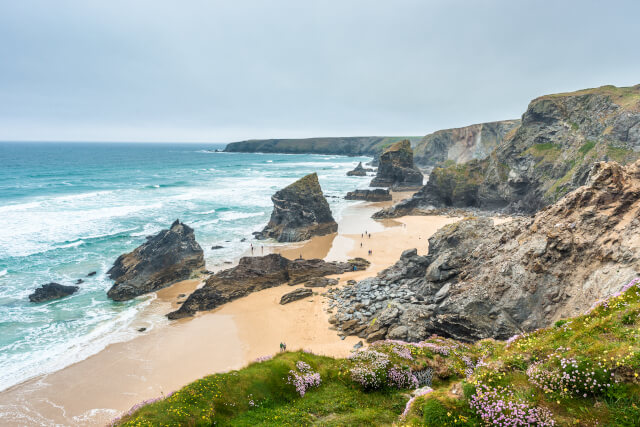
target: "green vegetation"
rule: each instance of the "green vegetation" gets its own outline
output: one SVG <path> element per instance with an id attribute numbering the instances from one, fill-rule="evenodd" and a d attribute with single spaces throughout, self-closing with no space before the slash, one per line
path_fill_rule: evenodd
<path id="1" fill-rule="evenodd" d="M 616 161 L 620 163 L 626 163 L 630 160 L 638 157 L 638 153 L 636 153 L 632 150 L 614 146 L 612 145 L 607 146 L 606 154 L 610 160 Z"/>
<path id="2" fill-rule="evenodd" d="M 447 167 L 435 168 L 432 172 L 430 180 L 433 179 L 437 190 L 447 205 L 453 205 L 454 202 L 463 203 L 472 207 L 475 203 L 478 189 L 484 178 L 482 171 L 479 167 L 479 161 L 472 161 L 464 164 L 455 164 Z"/>
<path id="3" fill-rule="evenodd" d="M 580 147 L 578 151 L 583 155 L 584 155 L 594 148 L 596 144 L 596 142 L 594 141 L 588 141 Z"/>
<path id="4" fill-rule="evenodd" d="M 623 292 L 597 304 L 585 315 L 555 322 L 551 327 L 514 337 L 505 342 L 486 339 L 470 345 L 434 336 L 425 342 L 412 344 L 396 341 L 378 342 L 350 359 L 335 359 L 302 352 L 283 353 L 252 364 L 241 370 L 203 378 L 164 398 L 136 409 L 115 423 L 130 426 L 226 425 L 241 426 L 298 425 L 344 426 L 399 425 L 428 426 L 469 426 L 492 425 L 497 419 L 515 421 L 527 419 L 534 425 L 591 426 L 640 426 L 640 287 L 637 279 L 626 286 Z M 321 384 L 310 387 L 302 398 L 287 378 L 301 360 L 321 376 Z M 423 373 L 430 373 L 431 389 L 425 388 L 409 401 L 409 389 L 415 388 Z"/>
<path id="5" fill-rule="evenodd" d="M 618 87 L 611 85 L 595 88 L 585 89 L 573 92 L 565 93 L 560 93 L 547 95 L 537 98 L 533 101 L 544 99 L 554 99 L 571 96 L 598 95 L 608 96 L 613 102 L 624 108 L 637 110 L 640 109 L 640 85 L 637 85 L 629 87 Z"/>

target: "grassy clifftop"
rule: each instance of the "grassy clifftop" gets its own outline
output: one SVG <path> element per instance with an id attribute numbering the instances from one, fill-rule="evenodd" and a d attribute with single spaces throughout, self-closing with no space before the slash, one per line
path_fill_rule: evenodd
<path id="1" fill-rule="evenodd" d="M 132 426 L 179 425 L 318 425 L 327 426 L 362 425 L 470 426 L 495 425 L 640 426 L 640 287 L 637 279 L 626 286 L 624 291 L 598 303 L 585 315 L 556 322 L 554 326 L 512 338 L 506 342 L 487 340 L 467 344 L 435 336 L 421 343 L 390 341 L 379 342 L 347 359 L 334 359 L 300 351 L 263 358 L 240 370 L 203 378 L 166 397 L 153 402 L 144 402 L 114 424 Z"/>
<path id="2" fill-rule="evenodd" d="M 316 138 L 292 139 L 276 139 L 254 140 L 235 142 L 228 144 L 224 151 L 231 152 L 256 152 L 275 153 L 298 154 L 319 154 L 360 155 L 377 156 L 386 148 L 395 142 L 407 139 L 413 142 L 418 142 L 422 137 L 384 137 L 372 136 L 370 137 L 338 137 Z"/>

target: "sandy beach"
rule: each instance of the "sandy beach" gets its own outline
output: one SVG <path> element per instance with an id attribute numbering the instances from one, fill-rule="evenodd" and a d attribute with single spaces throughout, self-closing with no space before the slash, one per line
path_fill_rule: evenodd
<path id="1" fill-rule="evenodd" d="M 96 355 L 54 373 L 27 381 L 0 393 L 0 417 L 3 425 L 104 425 L 137 403 L 166 394 L 206 375 L 240 368 L 258 357 L 278 352 L 279 342 L 286 342 L 288 349 L 307 349 L 319 354 L 346 356 L 360 339 L 351 336 L 343 340 L 329 327 L 321 289 L 311 297 L 283 306 L 279 304 L 280 297 L 295 288 L 284 285 L 255 293 L 193 318 L 172 322 L 164 321 L 132 340 L 111 345 Z M 329 260 L 344 260 L 357 256 L 369 259 L 371 265 L 369 270 L 345 273 L 339 276 L 340 286 L 350 279 L 359 280 L 373 275 L 396 262 L 403 250 L 416 247 L 421 255 L 427 253 L 429 237 L 444 225 L 455 222 L 457 218 L 438 216 L 405 217 L 395 220 L 374 221 L 369 217 L 385 203 L 360 203 L 346 209 L 339 222 L 339 232 L 333 235 L 318 237 L 301 244 L 264 246 L 264 253 L 278 252 L 287 257 L 322 258 Z M 201 283 L 197 279 L 176 284 L 159 292 L 139 321 L 142 328 L 146 325 L 144 317 L 166 314 L 177 306 L 177 302 Z M 254 255 L 262 255 L 263 248 L 256 246 Z M 407 194 L 396 194 L 397 199 Z"/>

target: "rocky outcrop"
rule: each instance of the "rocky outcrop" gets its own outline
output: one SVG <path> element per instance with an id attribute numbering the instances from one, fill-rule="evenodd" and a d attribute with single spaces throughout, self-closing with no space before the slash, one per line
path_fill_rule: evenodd
<path id="1" fill-rule="evenodd" d="M 188 279 L 194 271 L 201 269 L 205 266 L 203 251 L 200 245 L 196 242 L 193 230 L 177 219 L 168 230 L 163 230 L 154 236 L 148 237 L 146 242 L 131 252 L 122 255 L 117 258 L 113 266 L 107 273 L 115 282 L 107 294 L 112 299 L 118 301 L 128 300 L 140 295 L 161 289 L 181 280 Z"/>
<path id="2" fill-rule="evenodd" d="M 329 205 L 324 196 L 318 180 L 318 174 L 314 173 L 306 176 L 272 195 L 274 207 L 269 223 L 261 232 L 253 233 L 259 239 L 272 238 L 280 242 L 294 242 L 307 240 L 316 235 L 324 235 L 337 232 L 338 226 L 333 218 Z"/>
<path id="3" fill-rule="evenodd" d="M 365 168 L 362 166 L 362 162 L 359 162 L 355 169 L 351 171 L 348 171 L 346 175 L 349 176 L 366 176 L 368 171 L 369 172 L 373 172 L 374 170 L 373 169 Z"/>
<path id="4" fill-rule="evenodd" d="M 217 273 L 209 277 L 202 288 L 198 289 L 192 293 L 178 310 L 167 315 L 171 319 L 176 319 L 193 315 L 198 311 L 211 310 L 223 304 L 257 291 L 287 283 L 293 285 L 305 282 L 315 278 L 352 271 L 355 264 L 359 269 L 363 269 L 363 265 L 368 265 L 368 261 L 357 258 L 348 262 L 326 262 L 320 259 L 297 259 L 292 261 L 277 254 L 270 254 L 265 256 L 241 258 L 237 266 Z"/>
<path id="5" fill-rule="evenodd" d="M 318 278 L 314 278 L 304 283 L 304 287 L 310 288 L 321 287 L 333 286 L 338 284 L 340 282 L 337 280 L 324 277 L 320 277 Z"/>
<path id="6" fill-rule="evenodd" d="M 236 142 L 228 144 L 224 151 L 229 152 L 251 152 L 274 153 L 301 154 L 326 154 L 356 156 L 371 156 L 377 158 L 386 146 L 393 143 L 407 138 L 418 143 L 421 137 L 383 137 L 373 136 L 371 137 L 343 137 L 321 138 L 291 139 L 280 139 L 252 140 Z"/>
<path id="7" fill-rule="evenodd" d="M 337 314 L 331 320 L 345 334 L 354 334 L 371 340 L 385 338 L 419 341 L 433 334 L 469 341 L 490 337 L 504 339 L 521 332 L 547 326 L 559 319 L 583 313 L 597 300 L 616 292 L 629 280 L 640 273 L 640 242 L 637 238 L 640 228 L 640 161 L 624 167 L 614 162 L 597 162 L 587 177 L 587 184 L 570 193 L 554 204 L 540 211 L 532 218 L 518 218 L 497 226 L 488 218 L 467 219 L 444 227 L 429 239 L 429 255 L 419 257 L 415 251 L 405 251 L 398 263 L 376 276 L 340 290 L 330 291 Z"/>
<path id="8" fill-rule="evenodd" d="M 473 160 L 484 159 L 504 140 L 505 136 L 520 124 L 520 120 L 505 120 L 471 125 L 459 128 L 441 130 L 425 136 L 414 148 L 414 162 L 422 167 L 430 168 L 441 164 L 461 164 Z"/>
<path id="9" fill-rule="evenodd" d="M 423 182 L 423 174 L 414 166 L 413 159 L 413 152 L 409 140 L 404 140 L 393 144 L 384 151 L 380 156 L 379 164 L 376 176 L 371 182 L 369 186 L 376 187 L 389 187 L 393 190 L 399 191 L 418 188 L 422 186 Z"/>
<path id="10" fill-rule="evenodd" d="M 313 295 L 313 291 L 311 289 L 303 288 L 299 288 L 282 296 L 280 302 L 281 306 Z"/>
<path id="11" fill-rule="evenodd" d="M 609 86 L 570 93 L 545 96 L 533 100 L 522 117 L 522 124 L 510 132 L 488 158 L 481 160 L 474 160 L 464 164 L 435 168 L 429 177 L 428 183 L 414 196 L 378 216 L 396 216 L 437 207 L 471 207 L 509 212 L 533 213 L 585 183 L 591 166 L 597 161 L 613 160 L 626 165 L 640 156 L 640 85 L 632 87 L 620 88 Z"/>
<path id="12" fill-rule="evenodd" d="M 357 189 L 346 194 L 345 199 L 348 200 L 361 200 L 373 202 L 388 201 L 392 201 L 392 195 L 388 189 L 377 189 L 369 190 Z"/>
<path id="13" fill-rule="evenodd" d="M 45 302 L 62 298 L 71 295 L 79 290 L 79 286 L 67 286 L 52 282 L 51 283 L 45 284 L 38 288 L 31 294 L 29 295 L 29 299 L 31 302 L 38 303 Z"/>

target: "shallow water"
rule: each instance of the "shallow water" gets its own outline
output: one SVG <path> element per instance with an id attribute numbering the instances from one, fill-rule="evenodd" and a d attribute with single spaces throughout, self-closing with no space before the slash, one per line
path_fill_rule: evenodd
<path id="1" fill-rule="evenodd" d="M 0 390 L 34 376 L 61 368 L 97 352 L 110 343 L 128 339 L 136 334 L 132 325 L 140 311 L 153 297 L 144 297 L 124 303 L 115 303 L 105 297 L 112 283 L 104 274 L 118 255 L 131 250 L 143 242 L 145 237 L 167 227 L 178 218 L 194 228 L 197 240 L 203 247 L 208 268 L 213 268 L 239 256 L 249 248 L 253 232 L 261 229 L 268 220 L 272 205 L 270 195 L 307 173 L 316 172 L 336 218 L 349 202 L 342 199 L 346 191 L 366 186 L 371 177 L 345 177 L 346 171 L 369 159 L 322 155 L 301 155 L 214 153 L 209 150 L 222 147 L 211 144 L 146 144 L 0 143 Z M 52 281 L 72 285 L 78 278 L 84 280 L 76 294 L 61 300 L 43 304 L 30 304 L 27 296 L 38 286 Z M 149 326 L 166 320 L 158 315 Z M 211 245 L 223 245 L 223 249 L 211 250 Z M 91 270 L 97 272 L 96 276 L 86 277 Z"/>

